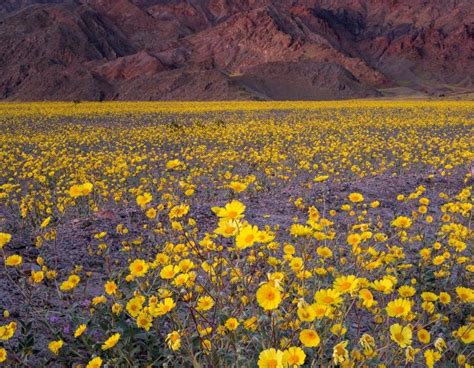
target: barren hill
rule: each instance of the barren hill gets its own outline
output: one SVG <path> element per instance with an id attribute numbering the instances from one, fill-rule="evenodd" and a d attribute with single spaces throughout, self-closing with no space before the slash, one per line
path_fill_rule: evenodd
<path id="1" fill-rule="evenodd" d="M 0 3 L 0 98 L 11 100 L 92 100 L 115 99 L 131 100 L 202 99 L 327 99 L 371 97 L 404 93 L 434 96 L 472 93 L 474 89 L 474 3 L 470 0 L 276 0 L 186 0 L 5 0 Z"/>

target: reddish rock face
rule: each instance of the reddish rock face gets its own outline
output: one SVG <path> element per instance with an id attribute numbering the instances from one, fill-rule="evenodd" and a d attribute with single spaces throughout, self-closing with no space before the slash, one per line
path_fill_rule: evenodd
<path id="1" fill-rule="evenodd" d="M 152 75 L 165 70 L 164 66 L 158 59 L 143 51 L 142 51 L 132 55 L 118 58 L 109 62 L 101 64 L 93 70 L 98 75 L 103 78 L 108 82 L 112 83 L 116 81 L 127 81 L 136 78 Z"/>
<path id="2" fill-rule="evenodd" d="M 273 0 L 74 0 L 4 0 L 0 6 L 0 99 L 32 99 L 326 99 L 372 97 L 401 85 L 407 91 L 435 95 L 457 92 L 472 92 L 474 76 L 474 3 L 470 0 Z"/>

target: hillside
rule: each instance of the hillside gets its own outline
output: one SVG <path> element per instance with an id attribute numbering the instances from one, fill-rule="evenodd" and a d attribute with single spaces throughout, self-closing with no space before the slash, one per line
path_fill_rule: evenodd
<path id="1" fill-rule="evenodd" d="M 153 0 L 5 0 L 0 5 L 0 100 L 169 100 L 274 99 L 281 100 L 304 99 L 332 99 L 406 95 L 433 96 L 461 96 L 474 91 L 474 6 L 471 0 L 387 0 L 373 1 L 351 0 L 275 0 L 199 0 L 177 1 Z"/>

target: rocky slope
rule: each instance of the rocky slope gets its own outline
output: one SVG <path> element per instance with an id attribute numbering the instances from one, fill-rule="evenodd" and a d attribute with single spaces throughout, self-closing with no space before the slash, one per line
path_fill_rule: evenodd
<path id="1" fill-rule="evenodd" d="M 0 99 L 25 100 L 182 99 L 326 99 L 374 97 L 396 91 L 434 96 L 473 91 L 474 73 L 474 3 L 470 0 L 236 0 L 4 0 L 0 5 Z"/>

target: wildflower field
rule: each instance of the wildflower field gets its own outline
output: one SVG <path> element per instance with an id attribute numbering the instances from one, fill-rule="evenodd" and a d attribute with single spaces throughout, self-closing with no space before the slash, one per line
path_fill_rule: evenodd
<path id="1" fill-rule="evenodd" d="M 474 102 L 409 102 L 349 101 L 337 102 L 117 103 L 0 103 L 0 310 L 0 366 L 10 367 L 380 367 L 471 367 L 474 363 L 473 206 Z"/>

